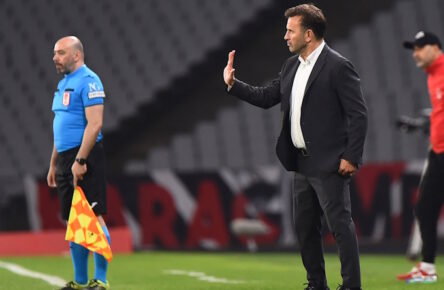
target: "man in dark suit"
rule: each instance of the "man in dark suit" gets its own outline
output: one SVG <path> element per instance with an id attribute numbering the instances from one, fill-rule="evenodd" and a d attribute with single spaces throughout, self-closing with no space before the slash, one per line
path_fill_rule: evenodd
<path id="1" fill-rule="evenodd" d="M 224 80 L 228 87 L 228 93 L 257 106 L 267 109 L 281 102 L 283 116 L 282 130 L 276 146 L 277 155 L 285 168 L 294 172 L 293 201 L 293 210 L 295 226 L 303 263 L 307 272 L 308 286 L 304 289 L 313 290 L 328 289 L 323 255 L 321 229 L 321 216 L 325 215 L 328 226 L 338 246 L 343 284 L 340 289 L 361 289 L 359 254 L 355 227 L 351 217 L 349 182 L 361 163 L 364 143 L 367 127 L 366 107 L 362 94 L 359 77 L 351 63 L 326 45 L 323 39 L 326 27 L 326 20 L 321 10 L 312 4 L 303 4 L 289 9 L 285 13 L 287 20 L 285 39 L 290 51 L 296 55 L 286 60 L 278 77 L 263 87 L 255 87 L 235 79 L 233 65 L 235 50 L 229 53 L 228 63 L 224 70 Z"/>

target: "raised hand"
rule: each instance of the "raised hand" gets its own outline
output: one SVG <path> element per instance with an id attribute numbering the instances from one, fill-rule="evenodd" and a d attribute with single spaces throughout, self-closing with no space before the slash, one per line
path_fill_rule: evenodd
<path id="1" fill-rule="evenodd" d="M 223 75 L 225 83 L 229 86 L 233 86 L 234 84 L 234 75 L 235 69 L 233 68 L 233 64 L 234 60 L 235 50 L 232 50 L 228 55 L 228 61 L 226 66 L 224 69 Z"/>

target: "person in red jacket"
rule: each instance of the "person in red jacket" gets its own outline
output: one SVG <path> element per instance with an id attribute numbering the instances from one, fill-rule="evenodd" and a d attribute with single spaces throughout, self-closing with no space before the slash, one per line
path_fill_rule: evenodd
<path id="1" fill-rule="evenodd" d="M 432 110 L 430 117 L 430 149 L 425 172 L 420 184 L 420 189 L 418 201 L 415 210 L 415 214 L 418 221 L 423 242 L 422 249 L 422 259 L 410 272 L 398 276 L 398 280 L 403 280 L 409 283 L 432 283 L 437 281 L 437 276 L 435 266 L 435 261 L 437 246 L 437 225 L 440 212 L 444 199 L 444 83 L 444 55 L 442 49 L 441 43 L 437 36 L 429 32 L 420 31 L 416 35 L 414 40 L 404 42 L 404 47 L 413 50 L 413 57 L 416 63 L 417 67 L 424 69 L 428 76 L 427 83 L 431 102 Z"/>

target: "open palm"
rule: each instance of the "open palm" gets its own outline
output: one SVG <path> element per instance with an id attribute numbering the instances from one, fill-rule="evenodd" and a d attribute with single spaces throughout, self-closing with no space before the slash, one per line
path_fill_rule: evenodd
<path id="1" fill-rule="evenodd" d="M 233 86 L 234 82 L 234 75 L 235 69 L 233 68 L 233 64 L 234 60 L 235 50 L 233 50 L 229 53 L 228 57 L 228 61 L 226 66 L 224 69 L 223 75 L 225 83 L 229 86 Z"/>

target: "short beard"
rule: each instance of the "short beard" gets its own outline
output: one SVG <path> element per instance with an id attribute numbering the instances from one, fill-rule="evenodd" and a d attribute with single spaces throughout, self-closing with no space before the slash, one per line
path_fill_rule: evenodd
<path id="1" fill-rule="evenodd" d="M 64 68 L 60 68 L 62 69 L 56 69 L 57 73 L 60 74 L 66 74 L 66 69 Z"/>
<path id="2" fill-rule="evenodd" d="M 64 66 L 63 65 L 60 69 L 56 68 L 58 74 L 67 74 L 71 73 L 71 72 L 68 67 Z"/>
<path id="3" fill-rule="evenodd" d="M 423 69 L 427 67 L 429 65 L 427 65 L 423 62 L 416 62 L 417 69 L 418 68 L 422 68 Z"/>
<path id="4" fill-rule="evenodd" d="M 301 55 L 302 52 L 306 49 L 307 45 L 305 42 L 304 44 L 297 49 L 298 50 L 293 51 L 294 54 Z"/>

